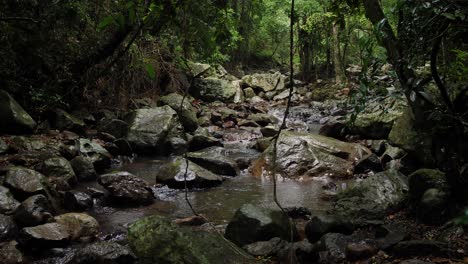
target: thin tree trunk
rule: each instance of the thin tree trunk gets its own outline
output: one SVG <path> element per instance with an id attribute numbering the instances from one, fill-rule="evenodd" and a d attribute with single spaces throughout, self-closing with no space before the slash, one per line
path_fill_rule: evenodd
<path id="1" fill-rule="evenodd" d="M 339 27 L 338 23 L 333 23 L 332 28 L 333 46 L 332 44 L 333 50 L 333 61 L 335 73 L 335 80 L 336 84 L 341 84 L 346 81 L 346 75 L 345 77 L 344 67 L 341 58 L 340 46 L 339 35 Z"/>

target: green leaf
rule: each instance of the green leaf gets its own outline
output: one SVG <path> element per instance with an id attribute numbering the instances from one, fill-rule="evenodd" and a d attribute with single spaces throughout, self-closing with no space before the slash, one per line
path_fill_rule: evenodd
<path id="1" fill-rule="evenodd" d="M 111 24 L 115 23 L 115 21 L 113 17 L 112 16 L 108 16 L 106 17 L 98 24 L 97 28 L 99 31 L 104 29 L 110 25 Z"/>
<path id="2" fill-rule="evenodd" d="M 145 67 L 146 69 L 146 71 L 150 78 L 154 80 L 155 78 L 156 80 L 156 73 L 154 67 L 151 63 L 146 63 Z"/>
<path id="3" fill-rule="evenodd" d="M 454 14 L 450 13 L 443 13 L 442 15 L 447 18 L 451 20 L 456 20 L 456 18 Z"/>

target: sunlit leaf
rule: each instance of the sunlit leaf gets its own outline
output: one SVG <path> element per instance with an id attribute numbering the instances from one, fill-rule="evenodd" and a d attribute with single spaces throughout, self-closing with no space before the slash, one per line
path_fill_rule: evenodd
<path id="1" fill-rule="evenodd" d="M 156 80 L 156 72 L 154 66 L 150 63 L 146 63 L 145 67 L 146 69 L 146 71 L 150 78 L 154 80 L 155 78 Z"/>
<path id="2" fill-rule="evenodd" d="M 106 28 L 110 25 L 115 23 L 115 21 L 114 17 L 110 16 L 105 17 L 98 25 L 97 28 L 98 30 L 102 30 Z"/>

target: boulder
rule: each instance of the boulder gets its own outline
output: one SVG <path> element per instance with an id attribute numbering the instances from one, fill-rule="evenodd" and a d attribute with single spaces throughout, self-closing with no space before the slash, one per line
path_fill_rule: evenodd
<path id="1" fill-rule="evenodd" d="M 250 87 L 248 87 L 243 90 L 244 92 L 244 94 L 246 99 L 250 99 L 254 97 L 255 95 L 256 97 L 255 91 Z"/>
<path id="2" fill-rule="evenodd" d="M 70 161 L 70 164 L 72 167 L 79 182 L 80 181 L 89 181 L 94 180 L 97 178 L 97 174 L 93 165 L 92 161 L 89 159 L 81 156 L 77 156 Z"/>
<path id="3" fill-rule="evenodd" d="M 70 235 L 70 239 L 75 240 L 82 238 L 91 237 L 91 238 L 97 235 L 99 231 L 99 224 L 96 219 L 87 214 L 83 213 L 67 213 L 54 217 L 55 221 L 65 227 L 67 231 Z"/>
<path id="4" fill-rule="evenodd" d="M 231 81 L 220 79 L 213 77 L 209 77 L 207 78 L 200 78 L 196 79 L 190 91 L 193 96 L 198 99 L 201 99 L 208 102 L 220 101 L 225 103 L 229 102 L 233 102 L 237 91 L 236 87 Z"/>
<path id="5" fill-rule="evenodd" d="M 18 230 L 16 225 L 11 216 L 3 215 L 5 214 L 0 214 L 0 242 L 8 240 L 14 238 L 17 233 Z"/>
<path id="6" fill-rule="evenodd" d="M 57 223 L 49 223 L 41 225 L 32 227 L 28 227 L 24 228 L 20 231 L 19 239 L 18 240 L 21 245 L 30 249 L 38 248 L 39 249 L 61 247 L 67 246 L 70 240 L 70 235 L 66 227 L 61 224 Z"/>
<path id="7" fill-rule="evenodd" d="M 99 122 L 98 131 L 101 132 L 107 133 L 117 138 L 121 138 L 126 136 L 129 127 L 128 123 L 122 120 L 118 119 L 106 119 L 104 118 Z"/>
<path id="8" fill-rule="evenodd" d="M 355 261 L 369 258 L 376 254 L 378 252 L 378 248 L 370 243 L 366 243 L 365 241 L 362 241 L 358 243 L 350 243 L 346 246 L 345 251 L 346 257 L 348 260 Z"/>
<path id="9" fill-rule="evenodd" d="M 122 138 L 118 139 L 113 143 L 118 147 L 118 153 L 119 155 L 128 156 L 132 156 L 133 154 L 133 149 L 130 144 L 126 139 Z"/>
<path id="10" fill-rule="evenodd" d="M 64 207 L 70 210 L 79 211 L 84 211 L 92 207 L 93 205 L 93 200 L 91 196 L 92 195 L 87 194 L 87 193 L 74 190 L 69 191 L 65 192 L 63 203 L 64 203 Z"/>
<path id="11" fill-rule="evenodd" d="M 342 192 L 338 195 L 338 199 L 334 204 L 334 208 L 333 213 L 357 224 L 368 223 L 374 221 L 378 221 L 383 219 L 388 211 L 392 209 L 396 209 L 407 197 L 408 188 L 407 177 L 394 170 L 388 170 L 376 174 L 363 180 L 353 187 Z"/>
<path id="12" fill-rule="evenodd" d="M 23 199 L 32 195 L 41 193 L 45 193 L 46 185 L 46 180 L 44 176 L 40 173 L 36 171 L 30 169 L 19 167 L 10 168 L 5 177 L 4 184 L 7 187 L 12 191 L 14 195 L 19 197 L 19 198 Z"/>
<path id="13" fill-rule="evenodd" d="M 43 195 L 39 194 L 40 195 L 35 195 L 30 197 L 21 203 L 21 204 L 15 212 L 14 217 L 17 223 L 21 226 L 33 226 L 45 223 L 52 218 L 52 208 L 50 203 L 47 198 Z"/>
<path id="14" fill-rule="evenodd" d="M 195 131 L 198 127 L 197 112 L 197 108 L 193 107 L 191 103 L 194 99 L 189 96 L 185 98 L 183 96 L 176 93 L 171 93 L 171 94 L 161 97 L 158 103 L 158 105 L 162 106 L 166 105 L 170 106 L 173 110 L 177 112 L 180 121 L 186 132 L 191 132 Z M 183 105 L 181 106 L 182 101 L 183 101 Z"/>
<path id="15" fill-rule="evenodd" d="M 267 241 L 275 237 L 278 237 L 289 242 L 291 239 L 291 229 L 294 236 L 297 232 L 295 226 L 290 221 L 288 215 L 278 210 L 274 210 L 265 208 L 261 208 L 251 204 L 246 204 L 237 210 L 232 220 L 231 220 L 226 228 L 225 237 L 234 243 L 239 246 L 244 246 L 259 241 Z"/>
<path id="16" fill-rule="evenodd" d="M 0 185 L 0 213 L 2 214 L 11 215 L 20 205 L 20 203 L 14 198 L 9 189 L 5 187 Z"/>
<path id="17" fill-rule="evenodd" d="M 222 175 L 232 176 L 236 176 L 240 173 L 236 162 L 232 159 L 226 156 L 227 149 L 220 147 L 211 147 L 199 151 L 187 153 L 187 158 L 197 164 L 209 170 L 214 173 Z"/>
<path id="18" fill-rule="evenodd" d="M 251 244 L 245 245 L 243 248 L 251 255 L 257 257 L 263 256 L 265 257 L 278 255 L 278 252 L 288 247 L 288 242 L 277 237 L 276 237 L 266 241 L 261 241 L 255 242 Z"/>
<path id="19" fill-rule="evenodd" d="M 395 103 L 388 100 L 395 100 L 393 99 L 389 98 L 382 101 L 376 101 L 367 104 L 362 112 L 358 113 L 355 120 L 349 128 L 350 133 L 362 135 L 365 139 L 383 139 L 387 138 L 392 128 L 395 121 L 403 115 L 406 107 L 405 100 L 399 100 Z M 389 107 L 385 107 L 385 105 L 392 105 Z"/>
<path id="20" fill-rule="evenodd" d="M 69 161 L 64 158 L 60 157 L 56 157 L 58 158 L 52 158 L 45 160 L 42 166 L 42 172 L 49 177 L 62 178 L 70 184 L 74 184 L 77 183 L 77 178 L 73 169 Z"/>
<path id="21" fill-rule="evenodd" d="M 233 264 L 254 262 L 254 259 L 242 253 L 242 250 L 224 240 L 222 237 L 215 233 L 193 230 L 189 227 L 181 227 L 160 216 L 150 216 L 137 221 L 129 227 L 128 237 L 129 243 L 133 251 L 138 258 L 139 262 L 143 264 L 164 263 L 186 263 L 197 264 L 220 263 Z"/>
<path id="22" fill-rule="evenodd" d="M 0 155 L 6 154 L 9 150 L 10 148 L 8 144 L 2 139 L 0 137 Z"/>
<path id="23" fill-rule="evenodd" d="M 443 190 L 448 190 L 449 188 L 446 178 L 446 174 L 438 170 L 432 169 L 423 169 L 425 168 L 417 170 L 408 176 L 409 190 L 410 197 L 415 200 L 420 200 L 423 195 L 427 190 L 431 188 L 435 188 Z"/>
<path id="24" fill-rule="evenodd" d="M 335 177 L 346 177 L 352 175 L 354 167 L 352 163 L 371 152 L 368 149 L 359 144 L 343 142 L 335 139 L 309 133 L 284 131 L 279 137 L 277 147 L 277 172 L 282 174 L 285 177 L 291 178 L 305 176 L 316 176 L 326 174 Z M 253 175 L 258 176 L 262 174 L 264 169 L 271 170 L 274 146 L 270 145 L 253 165 Z"/>
<path id="25" fill-rule="evenodd" d="M 419 217 L 423 219 L 425 223 L 438 224 L 442 224 L 445 219 L 447 215 L 447 209 L 449 206 L 449 195 L 445 191 L 435 188 L 431 188 L 426 190 L 422 196 L 420 201 L 416 208 L 418 212 Z"/>
<path id="26" fill-rule="evenodd" d="M 191 151 L 195 151 L 214 146 L 222 146 L 222 142 L 218 139 L 210 136 L 197 134 L 192 137 L 189 142 L 189 150 Z"/>
<path id="27" fill-rule="evenodd" d="M 269 73 L 258 73 L 251 75 L 247 75 L 242 78 L 244 85 L 259 89 L 265 92 L 274 91 L 272 90 L 282 91 L 285 87 L 285 78 L 279 71 L 273 74 Z"/>
<path id="28" fill-rule="evenodd" d="M 377 155 L 373 153 L 367 155 L 360 160 L 359 160 L 355 166 L 354 173 L 363 173 L 371 171 L 375 172 L 379 172 L 383 170 L 381 161 Z"/>
<path id="29" fill-rule="evenodd" d="M 353 224 L 345 219 L 331 215 L 327 216 L 315 216 L 306 224 L 305 231 L 307 239 L 312 243 L 319 241 L 322 237 L 324 235 L 328 233 L 339 233 L 349 235 L 355 230 Z"/>
<path id="30" fill-rule="evenodd" d="M 172 137 L 183 137 L 183 128 L 179 121 L 177 113 L 169 105 L 160 107 L 145 109 L 138 109 L 134 111 L 128 116 L 129 130 L 126 138 L 136 152 L 153 154 L 158 153 L 164 154 L 170 151 L 167 146 L 167 140 Z"/>
<path id="31" fill-rule="evenodd" d="M 223 180 L 221 176 L 217 175 L 190 161 L 187 161 L 184 158 L 178 157 L 172 159 L 172 161 L 165 165 L 160 168 L 156 173 L 156 180 L 167 185 L 172 188 L 184 188 L 184 177 L 185 175 L 187 162 L 188 162 L 188 167 L 186 175 L 186 179 L 188 187 L 208 187 L 215 186 L 221 184 Z"/>
<path id="32" fill-rule="evenodd" d="M 190 71 L 193 77 L 197 77 L 203 74 L 208 72 L 211 68 L 212 67 L 208 64 L 199 63 L 195 62 L 189 62 L 188 66 L 189 64 Z"/>
<path id="33" fill-rule="evenodd" d="M 322 243 L 324 249 L 327 253 L 323 258 L 321 263 L 325 263 L 336 264 L 345 262 L 346 254 L 346 246 L 353 240 L 348 236 L 342 234 L 336 233 L 328 233 L 322 237 L 320 242 Z"/>
<path id="34" fill-rule="evenodd" d="M 85 124 L 84 121 L 72 115 L 61 109 L 56 109 L 51 116 L 52 116 L 51 120 L 49 120 L 52 126 L 61 131 L 66 130 L 67 130 L 79 133 L 84 133 L 85 128 Z"/>
<path id="35" fill-rule="evenodd" d="M 244 91 L 242 90 L 241 85 L 241 81 L 239 80 L 233 80 L 232 83 L 236 89 L 236 92 L 234 96 L 233 103 L 237 104 L 242 103 L 245 101 Z"/>
<path id="36" fill-rule="evenodd" d="M 68 264 L 87 264 L 91 263 L 114 264 L 131 264 L 136 263 L 136 257 L 130 249 L 115 242 L 107 241 L 94 242 L 96 243 L 89 244 L 77 250 L 73 256 Z"/>
<path id="37" fill-rule="evenodd" d="M 266 126 L 271 124 L 275 124 L 280 121 L 275 117 L 268 114 L 259 113 L 255 114 L 251 114 L 247 117 L 251 120 L 257 123 L 262 126 Z"/>
<path id="38" fill-rule="evenodd" d="M 1 243 L 0 246 L 0 260 L 1 258 L 3 264 L 20 264 L 25 263 L 25 259 L 21 251 L 17 249 L 17 244 L 19 244 L 15 241 L 8 241 L 10 242 Z"/>
<path id="39" fill-rule="evenodd" d="M 19 134 L 32 133 L 36 125 L 36 123 L 31 117 L 14 99 L 10 94 L 3 90 L 0 90 L 0 120 L 2 120 L 2 125 L 0 129 L 0 133 Z"/>
<path id="40" fill-rule="evenodd" d="M 101 175 L 98 179 L 99 184 L 103 186 L 110 193 L 112 197 L 120 201 L 129 203 L 144 204 L 149 204 L 154 201 L 154 197 L 149 184 L 144 180 L 130 173 L 126 172 L 115 172 L 117 173 L 112 173 Z"/>
<path id="41" fill-rule="evenodd" d="M 392 252 L 397 256 L 403 257 L 416 256 L 428 256 L 443 257 L 447 257 L 450 253 L 448 249 L 448 244 L 443 242 L 430 240 L 411 240 L 405 241 L 400 242 L 393 248 Z"/>
<path id="42" fill-rule="evenodd" d="M 86 158 L 92 163 L 96 171 L 102 171 L 110 167 L 110 163 L 112 156 L 108 151 L 94 140 L 93 141 L 86 139 L 79 139 L 79 151 L 82 157 Z"/>

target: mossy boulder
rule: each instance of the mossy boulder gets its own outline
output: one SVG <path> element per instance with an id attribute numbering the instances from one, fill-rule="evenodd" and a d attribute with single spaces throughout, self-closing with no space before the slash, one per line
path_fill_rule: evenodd
<path id="1" fill-rule="evenodd" d="M 267 92 L 275 90 L 280 91 L 285 88 L 285 78 L 279 71 L 273 74 L 269 73 L 258 73 L 244 76 L 242 79 L 244 85 L 262 90 L 263 92 Z"/>
<path id="2" fill-rule="evenodd" d="M 180 227 L 161 216 L 151 216 L 139 220 L 129 227 L 128 236 L 129 243 L 133 251 L 138 258 L 140 263 L 145 264 L 161 263 L 174 264 L 200 264 L 223 263 L 229 264 L 246 263 L 253 263 L 254 259 L 244 255 L 242 250 L 224 240 L 219 234 L 193 230 L 188 227 Z"/>
<path id="3" fill-rule="evenodd" d="M 195 81 L 190 91 L 192 95 L 196 98 L 201 99 L 208 102 L 218 101 L 225 102 L 233 102 L 236 94 L 237 90 L 236 86 L 230 81 L 216 78 L 212 77 L 206 78 L 200 78 Z"/>
<path id="4" fill-rule="evenodd" d="M 447 182 L 445 173 L 438 170 L 432 169 L 423 169 L 425 168 L 417 170 L 408 176 L 409 182 L 409 191 L 411 198 L 416 199 L 420 199 L 425 192 L 427 190 L 431 188 L 435 188 L 447 191 L 449 187 Z"/>
<path id="5" fill-rule="evenodd" d="M 36 125 L 36 123 L 32 118 L 16 101 L 10 94 L 3 90 L 0 90 L 0 120 L 2 121 L 2 125 L 0 127 L 0 133 L 23 134 L 32 133 Z"/>
<path id="6" fill-rule="evenodd" d="M 237 176 L 240 172 L 236 162 L 232 159 L 226 156 L 226 152 L 229 151 L 222 147 L 218 147 L 214 146 L 214 147 L 207 148 L 199 151 L 187 153 L 187 158 L 192 161 L 209 170 L 214 173 L 222 175 L 233 176 Z"/>
<path id="7" fill-rule="evenodd" d="M 187 132 L 191 132 L 195 131 L 198 127 L 197 112 L 196 108 L 192 106 L 191 101 L 193 101 L 193 98 L 189 96 L 185 98 L 183 96 L 176 93 L 171 93 L 171 94 L 161 97 L 159 101 L 158 100 L 158 105 L 162 106 L 167 105 L 171 107 L 175 111 L 176 111 L 179 117 L 180 121 L 184 128 Z M 182 101 L 183 103 L 181 107 Z"/>

